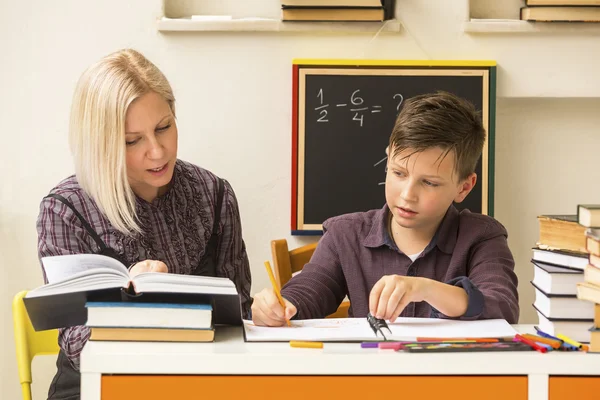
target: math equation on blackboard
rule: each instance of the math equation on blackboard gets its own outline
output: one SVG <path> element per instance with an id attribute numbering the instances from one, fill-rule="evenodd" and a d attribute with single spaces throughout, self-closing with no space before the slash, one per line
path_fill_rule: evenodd
<path id="1" fill-rule="evenodd" d="M 349 118 L 362 128 L 365 124 L 365 115 L 382 113 L 384 106 L 373 104 L 369 105 L 361 95 L 361 89 L 354 90 L 347 100 L 337 103 L 329 103 L 322 88 L 320 88 L 316 95 L 319 105 L 313 109 L 318 113 L 316 122 L 321 123 L 326 123 L 330 122 L 330 114 L 331 108 L 335 107 L 336 109 L 347 110 Z M 397 93 L 392 95 L 392 100 L 395 101 L 395 112 L 398 113 L 404 99 L 403 94 Z"/>

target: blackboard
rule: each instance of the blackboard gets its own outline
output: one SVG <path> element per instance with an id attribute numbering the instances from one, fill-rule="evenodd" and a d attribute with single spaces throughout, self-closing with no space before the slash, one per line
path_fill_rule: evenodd
<path id="1" fill-rule="evenodd" d="M 490 123 L 493 119 L 493 104 L 490 100 L 490 81 L 496 75 L 490 73 L 490 67 L 378 67 L 302 66 L 298 65 L 295 71 L 293 138 L 292 199 L 292 234 L 319 234 L 322 229 L 322 222 L 333 216 L 383 207 L 385 200 L 384 189 L 386 158 L 385 151 L 397 115 L 405 100 L 416 95 L 444 90 L 469 100 L 481 111 L 482 121 L 488 133 L 488 138 L 476 170 L 478 181 L 474 189 L 462 203 L 456 205 L 458 209 L 467 208 L 474 212 L 493 215 L 493 180 L 489 173 L 493 171 L 493 144 Z"/>

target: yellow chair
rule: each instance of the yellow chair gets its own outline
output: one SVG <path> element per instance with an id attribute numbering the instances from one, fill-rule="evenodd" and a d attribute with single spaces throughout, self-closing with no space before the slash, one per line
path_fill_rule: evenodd
<path id="1" fill-rule="evenodd" d="M 289 251 L 286 239 L 271 240 L 271 250 L 274 263 L 275 275 L 279 287 L 283 287 L 291 278 L 293 273 L 301 270 L 305 264 L 309 262 L 316 248 L 317 243 L 309 244 Z M 347 318 L 350 304 L 349 301 L 343 301 L 336 312 L 327 316 L 327 318 Z"/>
<path id="2" fill-rule="evenodd" d="M 58 354 L 59 350 L 58 341 L 58 329 L 35 332 L 33 328 L 24 305 L 23 299 L 28 291 L 21 291 L 15 295 L 12 306 L 14 327 L 15 343 L 19 378 L 22 390 L 24 400 L 31 400 L 31 384 L 32 380 L 31 371 L 31 364 L 34 357 L 38 355 L 51 355 Z"/>

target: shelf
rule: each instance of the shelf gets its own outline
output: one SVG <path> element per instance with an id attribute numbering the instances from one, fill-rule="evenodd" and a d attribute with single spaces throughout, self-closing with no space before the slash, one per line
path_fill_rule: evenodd
<path id="1" fill-rule="evenodd" d="M 401 32 L 402 26 L 400 22 L 394 19 L 383 22 L 285 22 L 274 19 L 247 18 L 226 20 L 193 20 L 190 18 L 179 18 L 175 19 L 164 17 L 158 20 L 158 30 L 162 32 L 267 32 L 289 32 L 312 33 L 370 33 L 385 32 L 396 33 Z"/>
<path id="2" fill-rule="evenodd" d="M 586 33 L 584 34 L 595 33 L 600 34 L 600 23 L 539 22 L 531 22 L 519 20 L 501 19 L 472 19 L 464 23 L 463 31 L 469 33 L 565 33 Z"/>

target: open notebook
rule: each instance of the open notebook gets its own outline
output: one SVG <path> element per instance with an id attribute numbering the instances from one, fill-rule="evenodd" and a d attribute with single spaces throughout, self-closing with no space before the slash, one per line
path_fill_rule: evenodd
<path id="1" fill-rule="evenodd" d="M 93 254 L 78 254 L 42 258 L 42 264 L 49 283 L 30 291 L 23 300 L 35 330 L 44 330 L 85 324 L 87 319 L 86 301 L 140 301 L 149 302 L 211 304 L 213 308 L 213 320 L 215 324 L 242 325 L 240 299 L 234 283 L 227 278 L 160 273 L 143 273 L 131 278 L 126 266 L 111 257 Z"/>
<path id="2" fill-rule="evenodd" d="M 336 341 L 345 342 L 385 340 L 382 336 L 373 330 L 366 318 L 342 318 L 340 319 L 318 319 L 291 321 L 292 327 L 262 327 L 254 325 L 251 321 L 244 320 L 245 340 L 249 342 L 271 342 L 296 340 L 303 341 Z M 470 321 L 462 321 L 443 319 L 421 318 L 399 318 L 393 323 L 387 323 L 390 333 L 385 335 L 385 339 L 400 341 L 413 341 L 417 338 L 481 338 L 514 337 L 517 332 L 506 321 L 501 319 Z"/>

